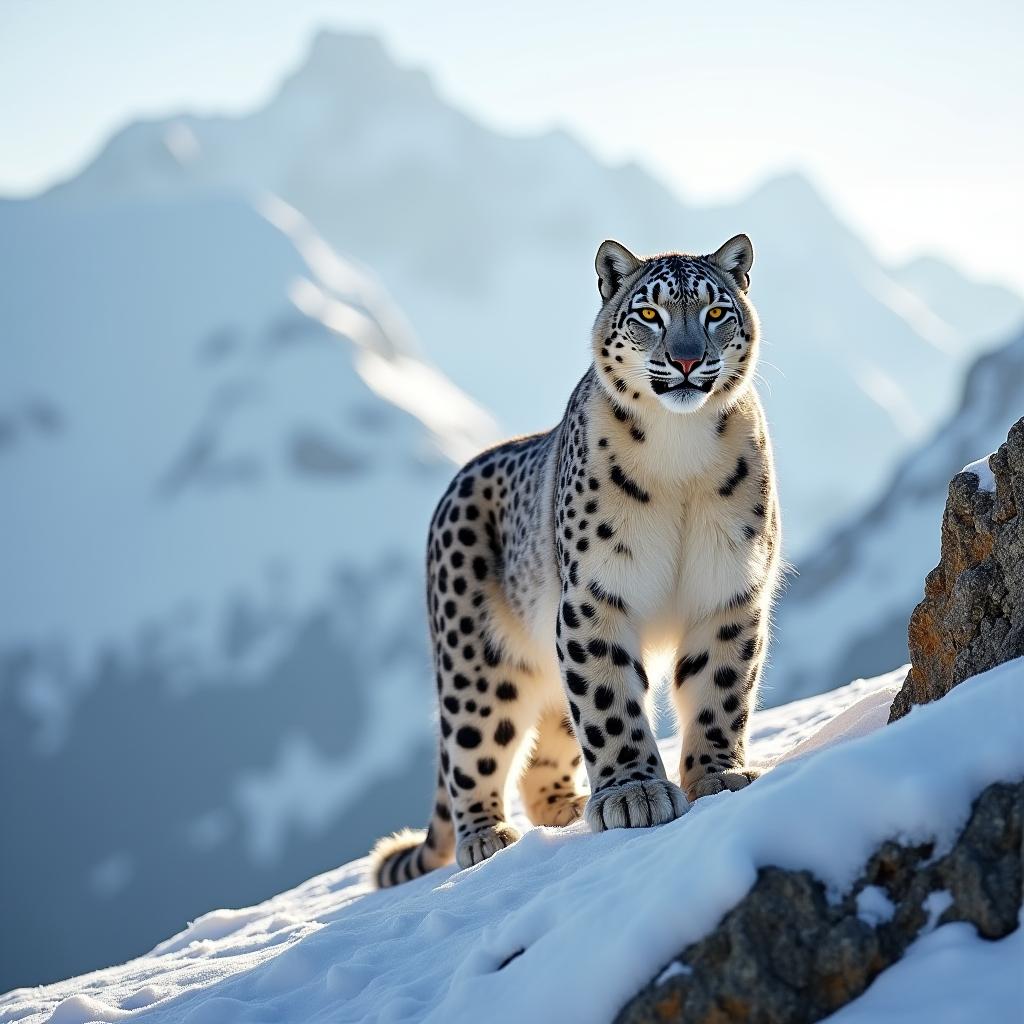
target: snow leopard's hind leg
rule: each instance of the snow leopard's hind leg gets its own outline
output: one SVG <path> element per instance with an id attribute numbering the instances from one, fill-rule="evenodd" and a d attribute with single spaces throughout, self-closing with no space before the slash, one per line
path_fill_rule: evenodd
<path id="1" fill-rule="evenodd" d="M 456 830 L 456 862 L 463 868 L 475 865 L 518 840 L 521 833 L 509 823 L 505 799 L 506 784 L 525 747 L 529 745 L 542 702 L 532 673 L 504 658 L 486 639 L 480 639 L 487 652 L 479 674 L 454 678 L 454 691 L 446 681 L 442 703 L 443 766 Z"/>
<path id="2" fill-rule="evenodd" d="M 586 786 L 580 786 L 582 752 L 574 732 L 567 707 L 563 704 L 548 709 L 541 715 L 534 751 L 519 782 L 520 791 L 527 817 L 534 825 L 566 826 L 581 818 L 589 795 Z"/>
<path id="3" fill-rule="evenodd" d="M 449 800 L 443 776 L 440 772 L 431 822 L 427 829 L 405 829 L 378 841 L 371 854 L 371 877 L 378 888 L 387 888 L 417 878 L 430 871 L 450 863 L 454 858 L 455 834 Z"/>
<path id="4" fill-rule="evenodd" d="M 491 633 L 486 600 L 473 604 L 468 594 L 455 592 L 451 610 L 442 608 L 442 614 L 458 628 L 446 631 L 437 630 L 439 721 L 441 741 L 439 788 L 430 830 L 401 833 L 378 844 L 376 877 L 380 886 L 397 884 L 451 860 L 452 845 L 458 865 L 464 868 L 478 863 L 516 841 L 521 834 L 508 821 L 505 800 L 506 782 L 525 745 L 529 742 L 545 697 L 537 672 L 517 658 L 506 655 Z"/>

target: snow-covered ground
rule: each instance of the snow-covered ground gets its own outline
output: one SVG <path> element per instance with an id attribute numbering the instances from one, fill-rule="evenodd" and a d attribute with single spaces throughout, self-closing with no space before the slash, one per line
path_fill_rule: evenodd
<path id="1" fill-rule="evenodd" d="M 903 669 L 754 716 L 752 759 L 774 769 L 746 791 L 702 799 L 682 819 L 656 829 L 589 834 L 582 823 L 567 830 L 529 829 L 519 843 L 474 869 L 440 871 L 392 891 L 368 893 L 361 859 L 250 909 L 207 913 L 144 958 L 48 987 L 17 990 L 0 999 L 0 1024 L 78 1024 L 130 1020 L 195 1024 L 283 1021 L 526 1021 L 607 1020 L 674 955 L 707 932 L 750 887 L 761 864 L 810 870 L 837 893 L 850 886 L 875 848 L 887 838 L 948 844 L 967 819 L 972 801 L 987 784 L 1024 776 L 1024 658 L 974 678 L 944 698 L 883 729 L 891 700 L 903 679 Z M 1020 971 L 1021 931 L 998 943 L 982 943 L 968 926 L 950 925 L 918 938 L 906 958 L 834 1018 L 843 1023 L 885 1020 L 1010 1020 L 1024 993 Z M 673 743 L 663 746 L 668 764 L 677 759 Z M 984 734 L 985 744 L 963 741 Z"/>

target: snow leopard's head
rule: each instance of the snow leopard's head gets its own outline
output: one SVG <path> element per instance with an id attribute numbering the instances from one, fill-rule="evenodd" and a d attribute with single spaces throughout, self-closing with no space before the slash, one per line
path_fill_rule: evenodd
<path id="1" fill-rule="evenodd" d="M 593 335 L 596 371 L 602 383 L 620 404 L 655 399 L 671 412 L 694 412 L 713 398 L 734 394 L 751 378 L 758 332 L 757 317 L 747 297 L 754 251 L 748 237 L 740 233 L 707 256 L 672 253 L 641 259 L 615 240 L 602 242 L 595 261 L 602 304 Z"/>

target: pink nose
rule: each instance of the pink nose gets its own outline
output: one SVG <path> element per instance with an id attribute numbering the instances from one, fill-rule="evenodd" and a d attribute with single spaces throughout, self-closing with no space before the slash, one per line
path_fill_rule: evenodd
<path id="1" fill-rule="evenodd" d="M 697 364 L 701 362 L 701 359 L 679 360 L 669 357 L 669 361 L 676 367 L 682 371 L 687 376 Z"/>

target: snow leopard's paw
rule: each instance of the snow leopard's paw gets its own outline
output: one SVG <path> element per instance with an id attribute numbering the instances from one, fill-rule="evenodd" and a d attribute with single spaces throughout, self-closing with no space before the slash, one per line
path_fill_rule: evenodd
<path id="1" fill-rule="evenodd" d="M 456 859 L 460 868 L 468 868 L 485 860 L 497 852 L 514 843 L 520 838 L 520 834 L 513 826 L 506 822 L 497 822 L 469 835 L 461 836 L 457 842 Z"/>
<path id="2" fill-rule="evenodd" d="M 585 818 L 592 831 L 596 832 L 616 828 L 633 828 L 648 827 L 668 822 L 678 818 L 689 809 L 689 804 L 681 789 L 670 782 L 658 779 L 638 780 L 611 786 L 591 796 L 585 808 Z"/>
<path id="3" fill-rule="evenodd" d="M 756 768 L 740 768 L 720 772 L 708 775 L 698 779 L 687 788 L 687 794 L 690 800 L 694 801 L 705 796 L 713 795 L 726 790 L 737 791 L 744 788 L 761 775 L 761 770 Z"/>
<path id="4" fill-rule="evenodd" d="M 583 816 L 588 797 L 587 793 L 579 794 L 566 792 L 552 794 L 527 807 L 527 814 L 531 822 L 536 825 L 564 827 L 572 824 Z"/>

